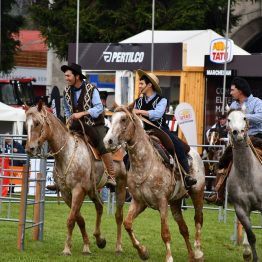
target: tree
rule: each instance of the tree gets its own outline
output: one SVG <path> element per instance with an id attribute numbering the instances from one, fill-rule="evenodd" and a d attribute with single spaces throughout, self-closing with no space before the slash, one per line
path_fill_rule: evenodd
<path id="1" fill-rule="evenodd" d="M 24 17 L 20 16 L 11 15 L 10 12 L 12 8 L 12 6 L 17 2 L 14 0 L 4 1 L 2 0 L 1 3 L 1 33 L 0 54 L 1 54 L 0 59 L 0 72 L 8 73 L 14 66 L 15 63 L 14 58 L 15 53 L 19 50 L 20 45 L 19 41 L 15 39 L 15 35 L 19 32 L 20 27 L 24 24 Z"/>
<path id="2" fill-rule="evenodd" d="M 140 32 L 151 28 L 151 23 L 152 1 L 146 0 L 88 0 L 80 1 L 80 42 L 118 42 Z M 219 33 L 224 33 L 226 26 L 227 0 L 156 0 L 155 21 L 155 30 L 191 30 L 212 29 Z M 49 4 L 49 0 L 38 0 L 30 9 L 34 21 L 46 39 L 48 45 L 55 49 L 60 58 L 67 58 L 68 43 L 76 41 L 76 0 L 59 0 L 53 1 L 53 4 Z M 239 17 L 232 14 L 234 8 L 231 8 L 230 23 L 230 27 L 236 26 Z"/>

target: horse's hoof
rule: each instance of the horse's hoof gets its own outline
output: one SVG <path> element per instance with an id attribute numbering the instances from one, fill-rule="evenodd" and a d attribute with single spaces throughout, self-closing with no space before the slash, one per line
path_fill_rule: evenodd
<path id="1" fill-rule="evenodd" d="M 121 250 L 116 250 L 115 253 L 117 256 L 121 256 L 123 252 L 122 248 Z"/>
<path id="2" fill-rule="evenodd" d="M 71 256 L 72 255 L 70 251 L 63 251 L 62 254 L 64 256 Z"/>
<path id="3" fill-rule="evenodd" d="M 202 251 L 200 250 L 198 250 L 193 253 L 195 253 L 194 256 L 194 261 L 197 262 L 203 262 L 204 260 L 204 255 Z"/>
<path id="4" fill-rule="evenodd" d="M 246 261 L 250 261 L 252 258 L 252 253 L 251 249 L 249 245 L 243 245 L 243 259 Z"/>
<path id="5" fill-rule="evenodd" d="M 82 251 L 82 255 L 84 256 L 88 256 L 92 254 L 91 253 L 90 251 Z"/>
<path id="6" fill-rule="evenodd" d="M 149 253 L 146 247 L 145 246 L 141 246 L 141 247 L 138 251 L 139 256 L 142 260 L 146 260 L 149 259 Z"/>
<path id="7" fill-rule="evenodd" d="M 106 240 L 104 239 L 102 239 L 98 242 L 97 243 L 98 248 L 102 249 L 105 248 L 106 244 Z"/>
<path id="8" fill-rule="evenodd" d="M 252 259 L 252 255 L 251 254 L 247 254 L 243 253 L 243 259 L 246 261 L 250 261 Z"/>

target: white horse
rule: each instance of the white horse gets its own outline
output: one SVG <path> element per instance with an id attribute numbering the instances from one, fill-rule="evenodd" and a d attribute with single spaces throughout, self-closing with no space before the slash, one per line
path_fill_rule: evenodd
<path id="1" fill-rule="evenodd" d="M 228 118 L 228 125 L 230 136 L 230 141 L 232 145 L 233 155 L 233 163 L 228 180 L 228 188 L 229 200 L 234 206 L 238 218 L 245 229 L 250 246 L 244 245 L 245 248 L 243 256 L 246 260 L 251 258 L 251 251 L 252 249 L 253 262 L 257 262 L 259 261 L 256 250 L 256 237 L 252 230 L 250 219 L 250 212 L 256 210 L 262 212 L 262 168 L 261 159 L 255 150 L 247 133 L 248 129 L 248 123 L 244 111 L 245 107 L 240 110 L 229 111 Z"/>

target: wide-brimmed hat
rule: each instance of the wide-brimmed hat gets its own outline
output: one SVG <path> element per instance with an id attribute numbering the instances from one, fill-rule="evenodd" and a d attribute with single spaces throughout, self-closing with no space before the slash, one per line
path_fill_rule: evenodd
<path id="1" fill-rule="evenodd" d="M 146 76 L 149 79 L 153 86 L 156 92 L 160 94 L 162 93 L 162 91 L 159 85 L 159 80 L 157 76 L 155 74 L 151 73 L 147 73 L 144 71 L 140 69 L 138 69 L 137 72 L 139 76 L 140 79 L 142 76 Z"/>
<path id="2" fill-rule="evenodd" d="M 78 74 L 84 79 L 86 79 L 86 76 L 82 74 L 82 69 L 80 65 L 75 63 L 70 63 L 69 65 L 65 65 L 61 66 L 61 70 L 65 73 L 68 69 L 69 70 L 73 71 Z"/>

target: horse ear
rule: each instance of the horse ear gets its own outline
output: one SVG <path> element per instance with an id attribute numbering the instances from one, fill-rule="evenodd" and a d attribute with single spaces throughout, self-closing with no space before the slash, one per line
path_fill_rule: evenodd
<path id="1" fill-rule="evenodd" d="M 28 111 L 30 107 L 28 105 L 24 104 L 22 107 L 25 111 L 26 113 Z"/>
<path id="2" fill-rule="evenodd" d="M 225 108 L 228 113 L 230 110 L 230 106 L 229 108 L 228 103 Z"/>
<path id="3" fill-rule="evenodd" d="M 41 99 L 40 99 L 37 105 L 37 109 L 40 113 L 43 107 L 43 103 Z"/>
<path id="4" fill-rule="evenodd" d="M 244 113 L 246 110 L 246 106 L 243 102 L 243 106 L 242 104 L 241 109 Z"/>

